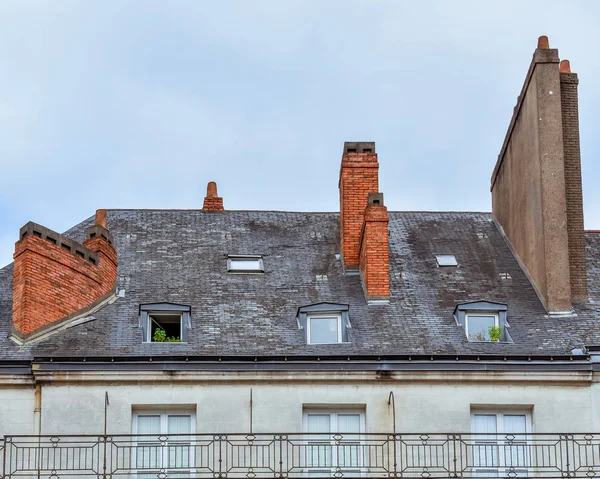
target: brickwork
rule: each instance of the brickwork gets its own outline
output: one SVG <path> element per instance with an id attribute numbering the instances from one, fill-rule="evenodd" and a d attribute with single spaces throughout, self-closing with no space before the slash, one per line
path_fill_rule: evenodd
<path id="1" fill-rule="evenodd" d="M 224 211 L 223 202 L 223 198 L 218 197 L 217 188 L 217 184 L 214 182 L 209 182 L 207 186 L 207 194 L 204 199 L 203 210 L 212 211 Z"/>
<path id="2" fill-rule="evenodd" d="M 372 204 L 370 200 L 365 212 L 360 244 L 360 271 L 367 299 L 389 299 L 390 291 L 389 264 L 389 237 L 387 208 L 382 204 Z M 382 196 L 380 193 L 372 196 Z"/>
<path id="3" fill-rule="evenodd" d="M 13 304 L 13 329 L 17 335 L 24 337 L 69 316 L 91 305 L 114 289 L 117 275 L 117 255 L 109 232 L 100 225 L 96 225 L 88 230 L 88 238 L 82 245 L 37 225 L 31 223 L 22 229 L 21 238 L 16 244 L 14 258 Z"/>
<path id="4" fill-rule="evenodd" d="M 567 228 L 569 247 L 569 258 L 572 301 L 587 301 L 588 293 L 584 236 L 584 225 L 580 147 L 578 108 L 578 81 L 577 74 L 563 71 L 561 70 L 570 70 L 568 63 L 562 62 L 560 75 L 562 120 L 564 155 L 565 187 L 566 200 Z"/>
<path id="5" fill-rule="evenodd" d="M 350 268 L 358 268 L 359 262 L 359 246 L 365 211 L 369 192 L 379 192 L 378 177 L 378 159 L 373 147 L 370 152 L 364 152 L 364 148 L 345 148 L 341 163 L 339 184 L 340 202 L 340 245 L 345 267 Z"/>

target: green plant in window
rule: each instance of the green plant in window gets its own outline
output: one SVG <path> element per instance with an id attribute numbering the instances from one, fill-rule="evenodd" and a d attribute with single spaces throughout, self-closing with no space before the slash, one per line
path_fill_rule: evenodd
<path id="1" fill-rule="evenodd" d="M 502 333 L 502 327 L 500 326 L 490 326 L 488 330 L 488 333 L 491 341 L 496 342 L 500 340 Z"/>
<path id="2" fill-rule="evenodd" d="M 166 335 L 166 331 L 162 329 L 156 329 L 154 334 L 153 337 L 153 342 L 181 342 L 181 339 L 178 337 L 167 337 Z"/>

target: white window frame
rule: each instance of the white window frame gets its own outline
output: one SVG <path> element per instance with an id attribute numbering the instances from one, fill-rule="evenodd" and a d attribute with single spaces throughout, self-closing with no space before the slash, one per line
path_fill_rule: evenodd
<path id="1" fill-rule="evenodd" d="M 183 327 L 184 329 L 183 318 L 184 316 L 182 312 L 174 311 L 148 311 L 147 318 L 147 328 L 145 342 L 152 343 L 156 343 L 153 341 L 152 328 L 152 316 L 175 316 L 179 315 L 180 333 L 179 337 L 181 342 L 183 342 Z M 170 343 L 173 344 L 178 344 L 176 343 Z"/>
<path id="2" fill-rule="evenodd" d="M 336 447 L 336 442 L 333 436 L 339 433 L 343 435 L 345 433 L 338 430 L 337 421 L 338 415 L 353 414 L 359 415 L 359 433 L 347 433 L 349 434 L 358 435 L 357 444 L 359 448 L 366 447 L 362 436 L 366 433 L 365 409 L 353 407 L 354 408 L 326 407 L 307 407 L 303 409 L 303 427 L 306 437 L 306 447 L 308 447 L 311 441 L 311 433 L 308 432 L 308 416 L 312 414 L 317 415 L 330 415 L 330 441 L 331 447 Z M 321 471 L 325 472 L 328 471 L 332 476 L 336 473 L 337 463 L 337 455 L 331 454 L 331 467 L 305 468 L 304 472 L 309 474 Z M 358 464 L 355 469 L 357 474 L 361 475 L 365 470 L 362 460 L 362 454 L 358 454 Z"/>
<path id="3" fill-rule="evenodd" d="M 531 444 L 532 422 L 531 410 L 527 409 L 483 409 L 473 408 L 471 411 L 471 431 L 475 435 L 475 415 L 496 415 L 496 435 L 513 434 L 512 432 L 506 432 L 504 426 L 504 415 L 512 416 L 514 415 L 525 416 L 525 439 L 518 442 L 524 442 L 528 445 Z M 505 455 L 500 453 L 505 442 L 498 436 L 498 440 L 494 443 L 500 447 L 497 454 L 498 460 L 498 464 L 496 467 L 492 466 L 488 467 L 474 467 L 473 472 L 475 476 L 493 471 L 497 473 L 497 477 L 502 477 L 506 476 L 506 465 L 504 461 Z M 519 477 L 528 477 L 528 474 L 522 475 L 521 471 L 527 473 L 528 469 L 526 465 L 519 469 Z M 528 448 L 525 448 L 525 463 L 529 463 L 529 457 L 527 456 Z M 477 436 L 474 436 L 473 442 L 475 443 Z"/>
<path id="4" fill-rule="evenodd" d="M 307 316 L 307 344 L 314 344 L 318 345 L 325 344 L 338 344 L 343 343 L 342 316 L 341 314 L 333 313 L 308 313 Z M 319 343 L 315 343 L 311 342 L 311 319 L 329 319 L 334 317 L 337 321 L 337 342 Z"/>
<path id="5" fill-rule="evenodd" d="M 466 336 L 469 341 L 478 341 L 469 339 L 469 317 L 494 317 L 494 326 L 497 327 L 499 326 L 499 316 L 498 312 L 492 311 L 475 311 L 471 312 L 465 312 L 465 332 Z M 483 342 L 491 342 L 489 339 Z"/>
<path id="6" fill-rule="evenodd" d="M 132 435 L 136 436 L 135 442 L 132 446 L 132 470 L 131 472 L 136 478 L 138 474 L 140 475 L 150 474 L 152 469 L 139 471 L 136 467 L 133 466 L 137 465 L 138 436 L 138 416 L 160 416 L 160 432 L 157 436 L 156 442 L 159 443 L 158 437 L 162 436 L 169 437 L 168 430 L 168 416 L 190 416 L 190 434 L 195 434 L 196 428 L 196 415 L 195 411 L 187 408 L 183 409 L 137 409 L 132 412 Z M 173 471 L 173 474 L 190 473 L 196 472 L 195 465 L 195 460 L 196 450 L 192 436 L 190 436 L 190 442 L 189 467 L 185 469 L 174 469 L 164 468 L 166 472 Z M 168 440 L 161 450 L 162 455 L 161 462 L 163 465 L 168 463 L 169 459 L 168 455 L 169 451 Z M 145 441 L 138 441 L 141 442 L 145 444 Z"/>
<path id="7" fill-rule="evenodd" d="M 227 264 L 227 270 L 229 274 L 259 274 L 264 273 L 264 263 L 262 255 L 228 255 Z M 254 261 L 257 265 L 257 269 L 235 269 L 234 265 L 236 261 Z"/>

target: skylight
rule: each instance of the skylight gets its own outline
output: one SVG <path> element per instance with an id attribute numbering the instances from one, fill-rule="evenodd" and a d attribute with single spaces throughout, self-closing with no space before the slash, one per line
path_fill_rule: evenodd
<path id="1" fill-rule="evenodd" d="M 436 255 L 436 259 L 438 267 L 448 267 L 457 266 L 458 264 L 456 259 L 454 255 Z"/>
<path id="2" fill-rule="evenodd" d="M 262 256 L 258 255 L 229 255 L 227 265 L 229 273 L 264 273 L 264 266 Z"/>

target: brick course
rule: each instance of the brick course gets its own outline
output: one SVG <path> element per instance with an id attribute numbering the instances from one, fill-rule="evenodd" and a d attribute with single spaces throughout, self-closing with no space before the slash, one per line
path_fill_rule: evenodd
<path id="1" fill-rule="evenodd" d="M 114 289 L 117 275 L 117 253 L 112 244 L 110 233 L 101 225 L 96 225 L 88 230 L 88 239 L 81 245 L 62 236 L 31 223 L 23 229 L 21 239 L 16 243 L 14 257 L 13 310 L 13 330 L 19 336 L 24 337 L 90 306 Z"/>
<path id="2" fill-rule="evenodd" d="M 341 163 L 339 186 L 340 198 L 340 245 L 345 268 L 356 269 L 359 264 L 359 246 L 365 211 L 369 192 L 379 192 L 378 179 L 378 170 L 379 166 L 377 155 L 374 151 L 368 153 L 350 152 L 345 148 Z"/>
<path id="3" fill-rule="evenodd" d="M 366 208 L 360 243 L 360 269 L 363 285 L 367 299 L 384 299 L 389 298 L 390 292 L 389 261 L 389 244 L 388 215 L 386 206 L 369 204 Z"/>
<path id="4" fill-rule="evenodd" d="M 560 71 L 562 123 L 564 152 L 565 192 L 566 196 L 567 230 L 568 237 L 571 292 L 573 301 L 587 301 L 588 293 L 584 236 L 584 224 L 581 167 L 578 106 L 578 74 Z M 563 66 L 564 60 L 560 69 L 570 70 L 568 63 Z"/>

